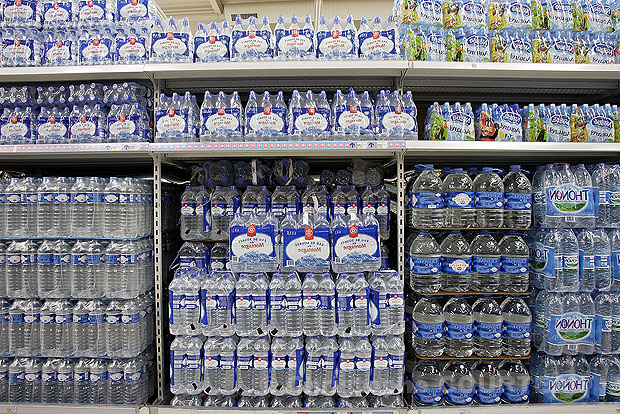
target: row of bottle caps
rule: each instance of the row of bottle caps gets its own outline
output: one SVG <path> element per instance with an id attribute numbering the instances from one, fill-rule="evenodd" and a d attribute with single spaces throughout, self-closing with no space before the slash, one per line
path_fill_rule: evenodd
<path id="1" fill-rule="evenodd" d="M 330 274 L 306 274 L 302 283 L 297 273 L 283 274 L 275 273 L 271 278 L 264 274 L 240 274 L 238 278 L 228 272 L 207 273 L 204 269 L 183 268 L 178 271 L 169 286 L 169 329 L 173 335 L 196 335 L 200 334 L 227 336 L 235 334 L 242 336 L 254 336 L 269 333 L 280 336 L 317 335 L 365 336 L 372 334 L 400 334 L 404 332 L 404 294 L 402 282 L 394 271 L 370 273 L 367 279 L 363 273 L 355 275 L 340 274 L 335 284 Z"/>
<path id="2" fill-rule="evenodd" d="M 261 137 L 271 139 L 298 139 L 303 136 L 326 139 L 333 135 L 362 135 L 397 136 L 417 139 L 417 110 L 410 91 L 401 96 L 397 91 L 380 90 L 374 103 L 367 90 L 359 95 L 350 87 L 347 94 L 337 90 L 330 103 L 325 92 L 315 93 L 311 91 L 301 92 L 294 90 L 287 106 L 282 91 L 273 96 L 266 90 L 261 96 L 251 91 L 244 109 L 237 91 L 229 95 L 220 91 L 216 97 L 206 90 L 202 105 L 198 107 L 196 97 L 188 91 L 182 96 L 176 93 L 169 97 L 162 93 L 155 116 L 156 126 L 156 140 L 162 142 L 180 140 L 190 141 L 197 137 L 207 141 L 213 139 L 225 141 L 252 141 Z"/>
<path id="3" fill-rule="evenodd" d="M 213 408 L 229 408 L 233 407 L 242 408 L 308 408 L 312 409 L 341 408 L 403 408 L 405 405 L 402 395 L 378 396 L 370 395 L 366 397 L 361 397 L 343 398 L 327 396 L 269 396 L 255 397 L 231 395 L 224 396 L 216 395 L 198 395 L 178 394 L 173 397 L 170 404 L 175 407 L 196 407 L 201 406 Z"/>
<path id="4" fill-rule="evenodd" d="M 526 0 L 398 0 L 394 1 L 394 12 L 398 17 L 401 24 L 425 27 L 439 27 L 456 29 L 461 27 L 486 28 L 490 30 L 520 29 L 525 30 L 555 30 L 581 32 L 610 32 L 618 29 L 620 6 L 614 0 L 539 0 L 532 3 Z"/>

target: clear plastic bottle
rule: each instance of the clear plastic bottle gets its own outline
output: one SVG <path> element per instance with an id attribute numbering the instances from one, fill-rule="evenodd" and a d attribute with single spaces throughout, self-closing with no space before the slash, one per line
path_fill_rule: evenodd
<path id="1" fill-rule="evenodd" d="M 414 388 L 413 397 L 416 403 L 421 405 L 428 406 L 440 405 L 443 401 L 444 397 L 444 381 L 442 372 L 435 361 L 429 360 L 419 360 L 413 368 L 412 379 Z"/>
<path id="2" fill-rule="evenodd" d="M 472 258 L 470 246 L 460 232 L 454 232 L 445 237 L 440 246 L 442 258 L 442 290 L 449 292 L 464 292 L 469 289 L 471 281 L 471 268 Z"/>
<path id="3" fill-rule="evenodd" d="M 457 297 L 451 297 L 444 306 L 443 312 L 446 325 L 445 352 L 447 355 L 455 357 L 470 357 L 473 351 L 474 323 L 473 311 L 471 307 L 464 298 Z"/>
<path id="4" fill-rule="evenodd" d="M 408 253 L 409 259 L 406 265 L 409 269 L 410 275 L 410 286 L 415 292 L 424 293 L 431 293 L 438 292 L 441 287 L 441 255 L 439 245 L 433 236 L 425 232 L 421 232 L 418 236 L 413 239 Z"/>
<path id="5" fill-rule="evenodd" d="M 504 210 L 504 226 L 510 228 L 529 228 L 531 224 L 532 198 L 532 186 L 529 180 L 522 171 L 520 165 L 511 165 L 509 173 L 504 177 L 503 182 L 505 194 L 504 197 L 505 201 Z"/>
<path id="6" fill-rule="evenodd" d="M 530 310 L 526 303 L 521 298 L 507 297 L 501 304 L 501 308 L 503 320 L 502 347 L 502 352 L 504 355 L 520 357 L 529 355 L 531 348 L 531 329 L 532 315 Z"/>
<path id="7" fill-rule="evenodd" d="M 444 354 L 444 342 L 445 322 L 442 308 L 435 298 L 422 297 L 416 304 L 413 310 L 414 335 L 413 340 L 413 347 L 416 353 L 423 357 L 438 357 Z"/>
<path id="8" fill-rule="evenodd" d="M 427 228 L 439 228 L 444 226 L 444 207 L 442 183 L 440 178 L 434 171 L 433 165 L 422 165 L 420 173 L 414 182 L 413 187 L 411 206 L 412 210 L 412 225 L 416 227 Z"/>
<path id="9" fill-rule="evenodd" d="M 530 374 L 521 361 L 517 360 L 504 360 L 499 364 L 498 368 L 503 384 L 502 397 L 502 401 L 511 404 L 523 404 L 528 402 L 530 398 Z"/>
<path id="10" fill-rule="evenodd" d="M 504 204 L 504 186 L 500 177 L 495 173 L 493 168 L 484 167 L 481 173 L 477 175 L 473 182 L 475 197 L 474 207 L 476 210 L 476 226 L 482 228 L 498 228 L 503 226 Z"/>
<path id="11" fill-rule="evenodd" d="M 472 367 L 472 371 L 475 381 L 475 393 L 474 391 L 475 401 L 479 404 L 497 404 L 501 401 L 502 389 L 502 378 L 497 366 L 493 362 L 487 361 L 477 361 Z"/>
<path id="12" fill-rule="evenodd" d="M 526 292 L 529 286 L 529 248 L 521 236 L 517 235 L 505 235 L 498 244 L 501 252 L 501 261 L 500 284 L 503 290 L 510 292 L 514 292 L 521 293 Z"/>
<path id="13" fill-rule="evenodd" d="M 462 168 L 455 168 L 444 179 L 442 188 L 446 200 L 445 209 L 445 226 L 453 228 L 463 228 L 474 227 L 475 219 L 473 183 L 471 179 L 468 175 L 464 173 Z"/>
<path id="14" fill-rule="evenodd" d="M 479 234 L 473 239 L 471 244 L 472 258 L 472 275 L 471 290 L 482 292 L 496 292 L 500 287 L 501 251 L 498 244 L 493 236 L 485 232 Z"/>
<path id="15" fill-rule="evenodd" d="M 467 364 L 463 361 L 457 361 L 449 361 L 444 367 L 442 371 L 445 388 L 445 400 L 448 405 L 468 405 L 472 403 L 474 397 L 475 379 Z"/>
<path id="16" fill-rule="evenodd" d="M 494 299 L 486 298 L 480 298 L 473 304 L 474 330 L 474 337 L 473 342 L 474 352 L 477 356 L 486 357 L 497 357 L 501 355 L 502 351 L 502 341 L 503 316 L 499 305 Z"/>

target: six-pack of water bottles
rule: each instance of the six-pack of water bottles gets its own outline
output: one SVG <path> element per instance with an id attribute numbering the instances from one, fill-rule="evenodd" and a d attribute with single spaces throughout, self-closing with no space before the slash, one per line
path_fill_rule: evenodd
<path id="1" fill-rule="evenodd" d="M 417 109 L 410 91 L 401 96 L 397 91 L 382 90 L 372 100 L 368 91 L 358 94 L 350 87 L 347 95 L 337 90 L 332 99 L 328 100 L 326 92 L 314 93 L 310 90 L 303 92 L 294 90 L 287 104 L 281 91 L 274 95 L 266 91 L 260 95 L 251 90 L 244 108 L 237 91 L 228 95 L 221 91 L 216 95 L 206 91 L 200 108 L 195 97 L 188 91 L 182 96 L 176 93 L 169 97 L 162 93 L 156 116 L 156 141 L 163 142 L 261 141 L 268 140 L 339 140 L 354 137 L 367 140 L 395 138 L 417 139 Z"/>
<path id="2" fill-rule="evenodd" d="M 612 64 L 618 62 L 617 45 L 617 31 L 620 12 L 616 3 L 605 0 L 586 1 L 572 0 L 545 0 L 532 2 L 523 0 L 494 0 L 486 1 L 464 0 L 396 0 L 394 14 L 398 16 L 400 34 L 401 54 L 405 59 L 419 61 L 481 62 L 485 61 L 519 63 L 583 63 Z"/>
<path id="3" fill-rule="evenodd" d="M 152 90 L 133 82 L 126 82 L 109 86 L 96 83 L 64 86 L 37 87 L 27 86 L 20 87 L 0 88 L 0 107 L 2 111 L 0 118 L 0 144 L 24 145 L 29 144 L 99 143 L 110 142 L 152 142 L 152 117 L 153 109 Z"/>
<path id="4" fill-rule="evenodd" d="M 45 177 L 41 179 L 27 177 L 1 180 L 0 234 L 8 241 L 0 245 L 0 271 L 3 280 L 0 284 L 0 303 L 0 354 L 16 359 L 2 359 L 0 365 L 9 375 L 1 375 L 2 401 L 16 402 L 77 403 L 117 403 L 140 404 L 151 395 L 153 388 L 153 352 L 144 353 L 154 339 L 154 299 L 151 292 L 154 282 L 153 243 L 147 236 L 152 235 L 152 187 L 145 181 L 132 178 L 62 177 Z M 78 360 L 73 358 L 98 358 Z"/>

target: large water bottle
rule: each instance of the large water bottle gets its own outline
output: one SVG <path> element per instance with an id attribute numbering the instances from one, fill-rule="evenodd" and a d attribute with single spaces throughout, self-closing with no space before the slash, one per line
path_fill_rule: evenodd
<path id="1" fill-rule="evenodd" d="M 308 396 L 314 396 L 319 395 L 323 392 L 321 388 L 323 383 L 324 371 L 322 368 L 323 350 L 323 339 L 318 336 L 308 336 L 306 339 L 305 354 L 305 379 L 303 387 L 303 392 Z"/>
<path id="2" fill-rule="evenodd" d="M 110 404 L 123 404 L 123 396 L 125 389 L 126 385 L 124 379 L 124 360 L 112 360 L 108 366 L 109 396 L 109 400 Z"/>
<path id="3" fill-rule="evenodd" d="M 6 210 L 6 229 L 8 237 L 17 238 L 22 238 L 35 237 L 37 230 L 37 201 L 38 197 L 37 190 L 37 183 L 31 176 L 23 179 L 12 179 L 5 190 Z"/>
<path id="4" fill-rule="evenodd" d="M 339 361 L 339 371 L 337 391 L 338 395 L 345 398 L 355 395 L 355 367 L 356 349 L 354 340 L 350 338 L 341 338 L 339 350 L 340 354 Z"/>
<path id="5" fill-rule="evenodd" d="M 41 402 L 41 393 L 42 389 L 41 378 L 42 363 L 40 359 L 34 358 L 28 358 L 24 368 L 24 401 L 32 403 Z"/>
<path id="6" fill-rule="evenodd" d="M 595 324 L 595 351 L 599 354 L 610 354 L 612 351 L 612 341 L 613 303 L 614 297 L 610 294 L 606 292 L 600 292 L 595 298 L 595 313 L 596 317 Z"/>
<path id="7" fill-rule="evenodd" d="M 465 361 L 449 361 L 444 367 L 442 372 L 445 388 L 445 400 L 450 405 L 467 405 L 472 403 L 474 397 L 475 379 L 468 365 Z"/>
<path id="8" fill-rule="evenodd" d="M 76 364 L 74 368 L 74 402 L 78 404 L 90 404 L 90 359 L 81 358 Z"/>
<path id="9" fill-rule="evenodd" d="M 25 397 L 25 364 L 29 361 L 24 358 L 15 358 L 8 367 L 8 373 L 9 377 L 8 382 L 8 402 L 26 402 Z"/>
<path id="10" fill-rule="evenodd" d="M 416 353 L 422 357 L 438 357 L 444 354 L 444 342 L 445 322 L 442 308 L 435 298 L 422 297 L 416 304 L 413 310 L 413 347 Z"/>
<path id="11" fill-rule="evenodd" d="M 58 359 L 48 359 L 43 363 L 41 373 L 41 385 L 42 389 L 41 394 L 41 401 L 44 403 L 58 403 L 58 392 L 57 369 L 59 361 Z"/>
<path id="12" fill-rule="evenodd" d="M 600 291 L 608 291 L 611 287 L 611 244 L 608 236 L 604 229 L 597 229 L 592 230 L 594 238 L 594 288 Z"/>
<path id="13" fill-rule="evenodd" d="M 500 286 L 501 250 L 494 237 L 486 232 L 478 235 L 473 239 L 471 244 L 472 258 L 472 275 L 471 290 L 482 292 L 496 292 Z"/>
<path id="14" fill-rule="evenodd" d="M 268 337 L 251 338 L 245 337 L 240 340 L 237 350 L 237 362 L 238 382 L 239 388 L 243 390 L 245 395 L 254 396 L 261 396 L 267 394 L 269 387 L 268 357 L 270 346 Z"/>
<path id="15" fill-rule="evenodd" d="M 590 401 L 595 402 L 601 402 L 605 401 L 610 361 L 609 356 L 599 354 L 594 356 L 590 361 L 589 365 L 590 369 L 591 386 L 590 393 Z"/>
<path id="16" fill-rule="evenodd" d="M 420 293 L 431 293 L 438 292 L 441 287 L 441 257 L 439 245 L 433 236 L 425 232 L 421 232 L 412 242 L 409 252 L 409 260 L 407 265 L 410 273 L 410 285 L 413 290 Z"/>
<path id="17" fill-rule="evenodd" d="M 87 338 L 88 344 L 86 356 L 98 357 L 106 355 L 108 348 L 108 326 L 106 314 L 106 305 L 100 300 L 94 300 L 88 305 L 88 323 Z"/>
<path id="18" fill-rule="evenodd" d="M 57 371 L 58 403 L 74 403 L 74 362 L 70 359 L 63 359 L 58 362 Z"/>
<path id="19" fill-rule="evenodd" d="M 104 296 L 104 277 L 105 273 L 104 264 L 104 249 L 101 243 L 94 240 L 76 241 L 71 252 L 71 264 L 70 268 L 71 284 L 71 292 L 73 297 L 86 298 L 95 298 Z"/>
<path id="20" fill-rule="evenodd" d="M 571 229 L 555 229 L 548 233 L 544 240 L 544 246 L 547 256 L 547 261 L 553 260 L 553 265 L 544 277 L 545 289 L 554 292 L 575 292 L 579 290 L 579 249 L 577 239 L 575 235 Z"/>
<path id="21" fill-rule="evenodd" d="M 574 180 L 574 184 L 579 188 L 589 188 L 593 186 L 593 182 L 590 174 L 583 164 L 578 164 L 573 170 Z M 583 228 L 594 228 L 596 219 L 595 217 L 578 217 L 574 223 L 568 227 Z M 608 199 L 608 195 L 606 193 L 605 197 Z M 600 198 L 600 192 L 599 195 Z"/>
<path id="22" fill-rule="evenodd" d="M 531 224 L 532 198 L 532 186 L 529 180 L 522 171 L 520 165 L 511 165 L 509 173 L 505 176 L 503 181 L 504 189 L 504 226 L 510 228 L 529 228 Z"/>
<path id="23" fill-rule="evenodd" d="M 471 307 L 464 298 L 457 297 L 453 297 L 445 304 L 443 310 L 446 326 L 445 353 L 450 356 L 457 357 L 470 357 L 473 351 L 474 324 L 473 311 Z"/>
<path id="24" fill-rule="evenodd" d="M 403 334 L 405 329 L 404 316 L 404 309 L 405 305 L 404 294 L 404 284 L 397 271 L 385 271 L 377 273 L 386 279 L 387 308 L 383 318 L 387 320 L 387 332 L 393 335 Z"/>
<path id="25" fill-rule="evenodd" d="M 433 165 L 422 165 L 420 173 L 413 184 L 411 205 L 412 211 L 412 225 L 416 227 L 427 228 L 438 228 L 444 226 L 444 203 L 442 191 L 442 183 L 440 178 L 434 171 Z"/>
<path id="26" fill-rule="evenodd" d="M 320 317 L 319 322 L 321 334 L 325 336 L 331 336 L 335 335 L 337 331 L 336 316 L 337 309 L 336 306 L 336 287 L 334 281 L 329 273 L 324 273 L 319 280 L 319 287 Z"/>
<path id="27" fill-rule="evenodd" d="M 321 275 L 312 273 L 307 273 L 303 280 L 302 287 L 303 296 L 302 299 L 303 325 L 303 334 L 310 337 L 321 335 L 321 314 L 319 290 L 319 283 L 321 280 Z M 272 322 L 273 320 L 273 310 L 272 312 Z M 274 279 L 272 277 L 272 285 Z"/>
<path id="28" fill-rule="evenodd" d="M 129 358 L 137 356 L 143 349 L 145 347 L 143 343 L 144 339 L 144 335 L 141 334 L 140 317 L 140 309 L 136 300 L 128 300 L 123 303 L 121 307 L 122 314 L 121 319 L 121 330 L 123 345 L 119 356 L 125 358 Z"/>
<path id="29" fill-rule="evenodd" d="M 589 329 L 596 329 L 596 325 L 597 316 L 595 312 L 595 305 L 591 294 L 581 292 L 576 294 L 578 300 L 579 306 L 579 312 L 592 321 L 592 327 Z M 586 355 L 590 355 L 594 353 L 595 349 L 596 337 L 596 330 L 595 331 L 595 341 L 588 343 L 582 343 L 578 345 L 577 349 L 578 353 Z M 571 346 L 569 344 L 569 354 L 573 354 Z M 574 296 L 573 294 L 568 296 Z M 571 309 L 568 306 L 567 309 Z"/>
<path id="30" fill-rule="evenodd" d="M 59 178 L 53 177 L 43 177 L 42 181 L 38 188 L 37 211 L 38 216 L 37 220 L 38 228 L 37 234 L 41 237 L 62 237 L 67 235 L 68 228 L 60 226 L 62 221 L 63 226 L 67 224 L 67 203 L 66 183 L 63 178 L 62 184 Z M 56 200 L 59 194 L 63 202 Z"/>
<path id="31" fill-rule="evenodd" d="M 442 290 L 449 292 L 464 292 L 468 290 L 471 282 L 471 268 L 472 258 L 470 246 L 461 233 L 455 232 L 446 236 L 440 246 L 442 258 Z"/>
<path id="32" fill-rule="evenodd" d="M 494 299 L 486 298 L 480 298 L 473 304 L 474 326 L 474 336 L 473 345 L 475 354 L 484 357 L 497 357 L 501 355 L 502 350 L 501 335 L 502 337 L 503 318 L 501 309 Z"/>
<path id="33" fill-rule="evenodd" d="M 502 345 L 502 353 L 509 356 L 521 357 L 529 355 L 531 347 L 531 329 L 532 315 L 530 310 L 526 303 L 521 298 L 507 297 L 501 304 L 501 309 L 503 320 Z"/>
<path id="34" fill-rule="evenodd" d="M 10 317 L 9 310 L 11 305 L 8 300 L 4 299 L 0 299 L 0 355 L 9 355 L 9 339 L 10 321 Z"/>
<path id="35" fill-rule="evenodd" d="M 253 282 L 249 275 L 243 273 L 239 275 L 236 287 L 235 296 L 236 333 L 240 335 L 249 335 L 253 330 L 253 317 L 252 304 Z"/>
<path id="36" fill-rule="evenodd" d="M 353 323 L 350 335 L 357 336 L 365 336 L 370 334 L 371 325 L 370 325 L 369 302 L 369 286 L 363 273 L 359 273 L 353 277 L 351 285 L 353 296 L 352 310 L 353 316 Z"/>
<path id="37" fill-rule="evenodd" d="M 481 173 L 477 175 L 473 182 L 475 196 L 476 222 L 477 227 L 484 228 L 498 228 L 503 226 L 504 192 L 504 186 L 500 177 L 494 172 L 493 168 L 484 167 Z"/>
<path id="38" fill-rule="evenodd" d="M 108 361 L 101 359 L 92 359 L 89 364 L 89 373 L 90 398 L 91 404 L 109 404 L 109 382 L 107 369 Z"/>
<path id="39" fill-rule="evenodd" d="M 216 322 L 215 327 L 215 331 L 218 335 L 225 336 L 230 336 L 235 332 L 234 309 L 234 300 L 235 284 L 236 282 L 233 274 L 229 272 L 216 272 L 214 276 L 214 283 L 215 293 L 217 296 L 217 306 L 215 310 L 215 318 Z"/>
<path id="40" fill-rule="evenodd" d="M 336 288 L 337 306 L 336 310 L 338 335 L 343 336 L 350 336 L 353 328 L 354 320 L 354 300 L 352 282 L 355 276 L 350 274 L 341 273 L 338 277 L 335 288 Z"/>
<path id="41" fill-rule="evenodd" d="M 269 391 L 273 395 L 299 395 L 302 390 L 301 372 L 303 371 L 303 345 L 300 337 L 296 338 L 274 338 L 271 347 L 271 374 Z"/>
<path id="42" fill-rule="evenodd" d="M 199 217 L 196 213 L 197 206 L 196 197 L 198 189 L 188 185 L 181 196 L 181 238 L 184 240 L 200 240 L 200 230 L 202 227 L 202 217 Z"/>
<path id="43" fill-rule="evenodd" d="M 498 244 L 501 252 L 501 261 L 500 284 L 505 291 L 521 293 L 526 292 L 529 286 L 529 248 L 521 236 L 517 235 L 505 235 Z"/>
<path id="44" fill-rule="evenodd" d="M 103 220 L 104 216 L 103 205 L 103 181 L 95 177 L 77 177 L 70 191 L 70 209 L 71 219 L 70 234 L 74 237 L 100 237 L 103 233 Z"/>
<path id="45" fill-rule="evenodd" d="M 143 391 L 145 377 L 142 371 L 142 366 L 140 360 L 133 357 L 132 359 L 126 360 L 123 364 L 124 381 L 125 385 L 123 392 L 123 403 L 127 405 L 139 405 L 143 399 L 142 395 Z"/>
<path id="46" fill-rule="evenodd" d="M 475 363 L 472 368 L 472 372 L 475 382 L 475 390 L 474 394 L 476 402 L 480 404 L 497 404 L 501 401 L 502 389 L 502 379 L 499 371 L 496 365 L 489 361 L 482 361 L 482 360 Z"/>
<path id="47" fill-rule="evenodd" d="M 444 384 L 443 375 L 436 362 L 431 360 L 419 360 L 413 368 L 412 376 L 413 388 L 413 397 L 416 403 L 425 406 L 439 405 L 443 402 L 444 394 Z"/>
<path id="48" fill-rule="evenodd" d="M 201 337 L 193 336 L 187 338 L 186 348 L 185 352 L 186 364 L 185 391 L 189 394 L 199 394 L 203 389 L 201 381 L 202 372 L 201 364 L 201 360 L 203 341 Z"/>
<path id="49" fill-rule="evenodd" d="M 499 364 L 498 368 L 503 384 L 502 395 L 502 399 L 504 402 L 512 404 L 527 403 L 530 397 L 530 375 L 520 360 L 504 360 Z"/>
<path id="50" fill-rule="evenodd" d="M 475 221 L 473 183 L 470 177 L 464 173 L 462 168 L 455 168 L 445 177 L 442 188 L 445 198 L 445 226 L 453 228 L 464 228 L 473 227 Z"/>
<path id="51" fill-rule="evenodd" d="M 38 294 L 38 285 L 36 263 L 36 252 L 38 248 L 37 244 L 33 241 L 14 241 L 7 247 L 6 256 L 6 270 L 7 296 L 15 298 L 23 298 L 36 297 Z"/>

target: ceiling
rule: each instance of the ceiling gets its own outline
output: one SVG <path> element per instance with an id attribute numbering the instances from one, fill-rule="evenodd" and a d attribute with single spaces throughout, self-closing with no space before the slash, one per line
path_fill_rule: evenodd
<path id="1" fill-rule="evenodd" d="M 315 10 L 314 0 L 272 0 L 268 1 L 256 0 L 157 0 L 158 5 L 164 15 L 179 18 L 188 17 L 194 30 L 196 29 L 198 22 L 209 23 L 214 20 L 219 21 L 226 19 L 231 20 L 231 14 L 257 13 L 259 17 L 268 16 L 272 24 L 280 14 L 287 16 L 294 14 L 301 16 L 308 14 L 314 16 Z M 352 12 L 357 21 L 362 15 L 370 18 L 378 14 L 385 17 L 391 12 L 394 2 L 387 0 L 324 0 L 322 6 L 322 15 L 329 17 L 336 15 L 343 17 Z"/>

